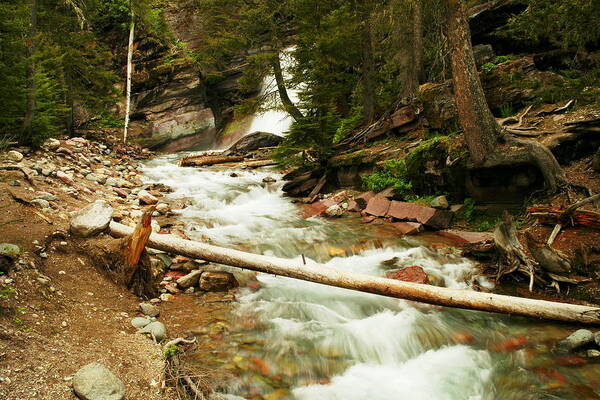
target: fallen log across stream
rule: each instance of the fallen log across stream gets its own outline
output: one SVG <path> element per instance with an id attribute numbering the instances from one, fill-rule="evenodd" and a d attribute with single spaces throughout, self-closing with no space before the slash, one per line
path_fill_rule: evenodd
<path id="1" fill-rule="evenodd" d="M 223 248 L 199 242 L 181 239 L 170 235 L 151 234 L 147 246 L 170 253 L 245 269 L 369 293 L 432 304 L 465 309 L 493 312 L 559 321 L 600 325 L 600 308 L 516 297 L 465 290 L 460 290 L 406 282 L 362 274 L 348 272 L 320 264 L 303 264 L 302 261 L 276 258 Z M 132 234 L 133 228 L 112 221 L 109 226 L 110 235 L 117 237 L 124 237 Z"/>

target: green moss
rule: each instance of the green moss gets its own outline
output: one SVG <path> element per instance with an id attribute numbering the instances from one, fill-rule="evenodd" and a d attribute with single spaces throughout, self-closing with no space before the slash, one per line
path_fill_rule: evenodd
<path id="1" fill-rule="evenodd" d="M 335 157 L 329 160 L 329 165 L 332 167 L 337 167 L 352 166 L 361 164 L 364 160 L 365 156 L 369 154 L 368 150 L 362 149 L 357 151 L 347 154 Z"/>

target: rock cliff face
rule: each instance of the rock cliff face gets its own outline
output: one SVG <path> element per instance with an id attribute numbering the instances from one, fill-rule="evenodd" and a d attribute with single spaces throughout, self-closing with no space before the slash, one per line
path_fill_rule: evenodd
<path id="1" fill-rule="evenodd" d="M 152 38 L 145 38 L 136 43 L 134 84 L 133 88 L 131 124 L 131 135 L 142 144 L 151 148 L 167 151 L 174 151 L 191 148 L 209 148 L 213 145 L 216 133 L 215 116 L 208 104 L 205 85 L 200 70 L 189 60 L 182 57 L 173 49 L 168 48 Z M 166 21 L 176 39 L 191 51 L 202 41 L 198 33 L 200 24 L 189 1 L 180 0 L 172 2 L 165 15 Z"/>

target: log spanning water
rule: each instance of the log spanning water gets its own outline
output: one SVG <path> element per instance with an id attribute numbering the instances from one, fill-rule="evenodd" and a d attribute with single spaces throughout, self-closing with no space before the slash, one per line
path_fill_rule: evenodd
<path id="1" fill-rule="evenodd" d="M 320 264 L 303 264 L 298 261 L 265 256 L 214 246 L 199 242 L 177 238 L 170 235 L 151 234 L 148 246 L 158 250 L 240 268 L 348 289 L 390 297 L 444 306 L 474 310 L 493 312 L 559 321 L 600 325 L 600 308 L 516 297 L 465 290 L 453 289 L 406 282 L 356 273 L 350 273 Z M 109 228 L 111 235 L 122 238 L 133 233 L 133 228 L 111 221 Z"/>

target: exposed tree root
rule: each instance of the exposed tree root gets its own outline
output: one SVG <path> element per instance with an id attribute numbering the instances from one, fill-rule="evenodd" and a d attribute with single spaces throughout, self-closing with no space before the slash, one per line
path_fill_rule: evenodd
<path id="1" fill-rule="evenodd" d="M 567 182 L 566 177 L 564 172 L 551 152 L 544 146 L 534 141 L 522 140 L 506 135 L 502 136 L 503 145 L 499 147 L 496 151 L 488 155 L 481 165 L 473 166 L 470 168 L 491 168 L 507 166 L 523 165 L 524 164 L 536 166 L 542 175 L 546 186 L 549 192 L 554 193 L 560 188 L 566 186 Z"/>

